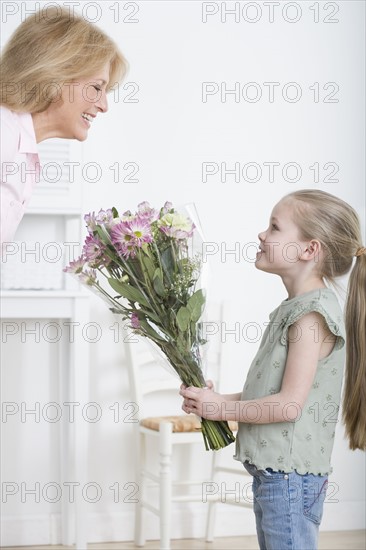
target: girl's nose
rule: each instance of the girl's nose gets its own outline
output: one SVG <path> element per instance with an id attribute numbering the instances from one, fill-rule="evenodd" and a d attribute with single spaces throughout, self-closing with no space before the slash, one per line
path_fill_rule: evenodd
<path id="1" fill-rule="evenodd" d="M 265 240 L 266 232 L 264 231 L 260 233 L 259 232 L 258 237 L 261 242 Z"/>

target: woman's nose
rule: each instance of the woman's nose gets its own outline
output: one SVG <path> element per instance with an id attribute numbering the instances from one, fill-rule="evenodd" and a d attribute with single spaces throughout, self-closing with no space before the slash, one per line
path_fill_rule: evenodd
<path id="1" fill-rule="evenodd" d="M 100 97 L 96 103 L 96 106 L 104 113 L 108 111 L 108 102 L 106 93 L 103 90 Z"/>

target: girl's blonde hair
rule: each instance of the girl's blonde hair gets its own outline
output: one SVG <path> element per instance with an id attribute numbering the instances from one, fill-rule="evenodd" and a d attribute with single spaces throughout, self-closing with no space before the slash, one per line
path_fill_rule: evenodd
<path id="1" fill-rule="evenodd" d="M 1 83 L 0 104 L 18 112 L 42 112 L 54 101 L 59 98 L 62 84 L 91 76 L 102 68 L 106 63 L 110 61 L 110 76 L 108 91 L 122 79 L 127 72 L 128 64 L 116 45 L 106 34 L 93 24 L 87 21 L 80 15 L 71 14 L 68 9 L 52 6 L 30 16 L 20 24 L 11 37 L 3 50 L 0 63 Z"/>
<path id="2" fill-rule="evenodd" d="M 354 209 L 344 201 L 328 193 L 317 190 L 307 189 L 293 192 L 286 196 L 284 200 L 291 200 L 295 208 L 296 216 L 295 221 L 300 231 L 302 239 L 307 240 L 317 239 L 321 243 L 324 253 L 323 261 L 319 263 L 320 276 L 334 285 L 334 279 L 347 273 L 351 270 L 354 259 L 355 263 L 350 275 L 345 310 L 346 338 L 346 368 L 345 385 L 343 399 L 343 417 L 350 448 L 365 450 L 366 446 L 366 292 L 366 256 L 365 252 L 354 258 L 356 254 L 363 246 L 359 219 Z"/>

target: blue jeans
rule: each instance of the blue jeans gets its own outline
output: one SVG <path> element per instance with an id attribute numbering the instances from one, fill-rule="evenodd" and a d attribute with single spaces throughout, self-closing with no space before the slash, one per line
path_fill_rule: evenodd
<path id="1" fill-rule="evenodd" d="M 328 480 L 328 476 L 320 476 L 311 474 L 301 475 L 295 471 L 288 473 L 274 471 L 269 468 L 265 470 L 259 470 L 248 462 L 244 462 L 244 467 L 253 477 L 253 486 L 254 508 L 258 541 L 261 550 L 317 550 L 319 525 L 321 521 Z"/>

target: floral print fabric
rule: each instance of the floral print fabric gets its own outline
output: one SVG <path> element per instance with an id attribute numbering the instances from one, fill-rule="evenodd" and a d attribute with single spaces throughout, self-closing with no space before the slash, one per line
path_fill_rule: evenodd
<path id="1" fill-rule="evenodd" d="M 236 450 L 234 458 L 242 462 L 248 461 L 259 469 L 271 468 L 275 471 L 291 472 L 295 470 L 302 475 L 309 473 L 317 475 L 329 474 L 332 470 L 330 462 L 340 404 L 343 373 L 345 358 L 345 330 L 342 312 L 335 294 L 329 287 L 312 291 L 288 300 L 284 300 L 276 310 L 272 312 L 258 351 L 250 367 L 242 394 L 241 400 L 252 400 L 279 392 L 284 374 L 287 355 L 289 327 L 304 315 L 314 311 L 320 314 L 328 328 L 337 338 L 332 352 L 325 358 L 319 361 L 315 377 L 307 401 L 302 409 L 294 402 L 286 404 L 284 408 L 289 407 L 296 407 L 299 412 L 298 419 L 294 422 L 259 424 L 240 423 L 236 441 Z M 312 328 L 316 339 L 318 328 L 316 323 Z M 257 413 L 262 414 L 258 406 Z"/>

